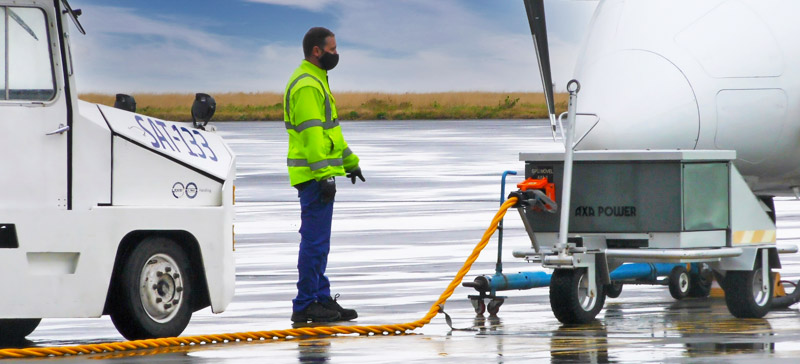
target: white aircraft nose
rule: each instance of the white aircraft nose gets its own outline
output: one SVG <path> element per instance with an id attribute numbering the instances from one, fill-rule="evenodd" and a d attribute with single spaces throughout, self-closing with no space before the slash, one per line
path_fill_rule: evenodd
<path id="1" fill-rule="evenodd" d="M 579 112 L 598 114 L 600 121 L 576 149 L 692 149 L 696 146 L 700 126 L 698 106 L 692 87 L 679 68 L 665 58 L 653 52 L 637 50 L 625 50 L 606 55 L 594 60 L 588 60 L 578 70 L 576 79 L 582 84 L 577 103 Z M 576 123 L 576 138 L 580 137 L 592 126 L 594 118 L 580 116 Z"/>

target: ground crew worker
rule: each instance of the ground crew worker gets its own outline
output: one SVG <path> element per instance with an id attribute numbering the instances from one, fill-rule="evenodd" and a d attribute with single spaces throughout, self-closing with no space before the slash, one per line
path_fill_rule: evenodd
<path id="1" fill-rule="evenodd" d="M 325 274 L 330 244 L 333 205 L 336 189 L 334 176 L 348 176 L 354 185 L 357 178 L 365 181 L 359 166 L 359 159 L 349 148 L 342 135 L 334 99 L 328 84 L 327 72 L 336 66 L 339 58 L 334 34 L 326 28 L 314 27 L 307 32 L 303 40 L 304 59 L 289 79 L 284 93 L 284 119 L 289 138 L 289 146 L 287 163 L 291 185 L 297 188 L 301 207 L 301 242 L 299 246 L 297 296 L 293 301 L 293 312 L 291 318 L 293 322 L 325 322 L 356 319 L 356 310 L 342 308 L 330 294 L 330 283 Z"/>

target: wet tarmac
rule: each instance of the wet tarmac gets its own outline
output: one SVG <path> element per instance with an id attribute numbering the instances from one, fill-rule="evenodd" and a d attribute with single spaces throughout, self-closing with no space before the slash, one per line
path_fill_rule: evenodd
<path id="1" fill-rule="evenodd" d="M 367 183 L 354 186 L 339 178 L 328 272 L 333 292 L 341 294 L 340 302 L 359 311 L 358 325 L 399 323 L 419 320 L 440 294 L 482 235 L 499 205 L 501 173 L 506 170 L 523 171 L 517 153 L 557 149 L 544 121 L 491 121 L 438 121 L 346 122 L 342 124 L 349 145 L 360 158 Z M 55 359 L 66 363 L 91 359 L 119 363 L 156 361 L 170 363 L 425 363 L 429 362 L 464 363 L 646 363 L 789 362 L 800 356 L 800 313 L 797 305 L 770 313 L 763 319 L 734 319 L 720 298 L 674 300 L 664 286 L 626 286 L 618 299 L 609 298 L 594 324 L 568 327 L 557 322 L 550 309 L 547 288 L 509 292 L 497 318 L 477 318 L 466 296 L 476 291 L 460 286 L 445 307 L 456 327 L 470 330 L 450 331 L 441 315 L 411 335 L 366 337 L 355 336 L 218 345 L 162 350 L 158 357 L 146 356 L 146 351 Z M 283 123 L 218 123 L 218 129 L 238 155 L 236 239 L 237 285 L 235 299 L 224 314 L 213 315 L 208 308 L 196 313 L 183 335 L 195 335 L 290 328 L 291 300 L 295 294 L 299 209 L 295 190 L 289 186 L 285 168 L 286 138 Z M 107 317 L 96 319 L 46 319 L 30 337 L 30 346 L 58 346 L 123 340 Z M 513 258 L 510 251 L 528 248 L 530 244 L 515 213 L 506 218 L 503 255 L 505 272 L 540 271 L 542 267 Z M 800 202 L 790 199 L 776 200 L 779 244 L 800 244 Z M 498 246 L 494 237 L 465 280 L 494 272 Z M 782 277 L 796 281 L 800 276 L 800 257 L 783 255 Z M 508 189 L 523 178 L 509 176 Z"/>

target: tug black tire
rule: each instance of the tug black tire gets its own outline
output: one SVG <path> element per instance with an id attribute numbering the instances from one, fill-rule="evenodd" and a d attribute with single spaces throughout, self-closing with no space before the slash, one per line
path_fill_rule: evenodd
<path id="1" fill-rule="evenodd" d="M 181 248 L 172 240 L 161 237 L 150 237 L 145 239 L 128 254 L 119 275 L 113 280 L 115 293 L 111 318 L 116 328 L 125 338 L 132 340 L 178 336 L 187 326 L 191 317 L 192 272 L 187 256 Z"/>
<path id="2" fill-rule="evenodd" d="M 691 286 L 691 279 L 688 271 L 684 265 L 676 265 L 671 271 L 668 277 L 668 283 L 669 291 L 672 297 L 677 300 L 680 300 L 688 296 Z"/>
<path id="3" fill-rule="evenodd" d="M 760 318 L 766 315 L 770 310 L 773 297 L 774 278 L 772 274 L 768 275 L 769 282 L 766 286 L 766 291 L 761 289 L 762 275 L 762 269 L 760 266 L 752 271 L 729 271 L 726 273 L 724 286 L 726 304 L 730 313 L 737 318 Z"/>
<path id="4" fill-rule="evenodd" d="M 0 344 L 10 343 L 11 344 L 20 342 L 34 331 L 41 321 L 41 319 L 0 319 Z"/>
<path id="5" fill-rule="evenodd" d="M 603 289 L 603 285 L 598 285 L 595 290 L 597 294 L 593 297 L 588 297 L 588 276 L 587 269 L 583 268 L 578 268 L 574 269 L 555 269 L 551 278 L 549 295 L 550 299 L 551 308 L 556 318 L 561 322 L 567 324 L 584 324 L 592 321 L 602 309 L 605 301 L 605 294 Z"/>

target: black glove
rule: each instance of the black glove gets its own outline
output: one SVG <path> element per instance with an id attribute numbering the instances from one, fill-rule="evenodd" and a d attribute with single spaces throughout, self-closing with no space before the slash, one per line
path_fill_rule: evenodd
<path id="1" fill-rule="evenodd" d="M 328 177 L 319 181 L 320 186 L 321 190 L 321 201 L 326 204 L 332 202 L 336 193 L 336 188 L 335 181 L 334 177 Z"/>
<path id="2" fill-rule="evenodd" d="M 347 173 L 346 177 L 351 179 L 353 185 L 354 184 L 356 183 L 356 179 L 357 177 L 363 182 L 365 182 L 365 178 L 362 174 L 360 167 L 356 167 L 356 168 L 348 172 Z"/>

